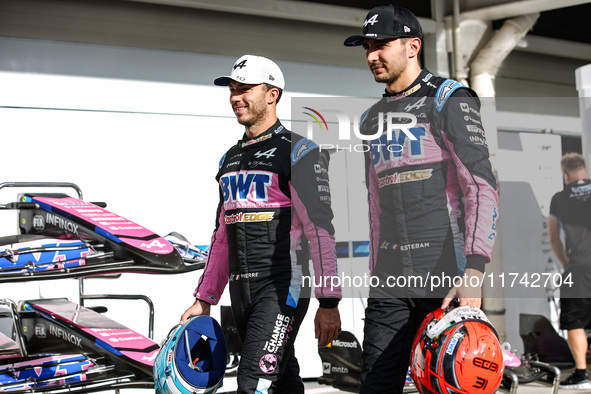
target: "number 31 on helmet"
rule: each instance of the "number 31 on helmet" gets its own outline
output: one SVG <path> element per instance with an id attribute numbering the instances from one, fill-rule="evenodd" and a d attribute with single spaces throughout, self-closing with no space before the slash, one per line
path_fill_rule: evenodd
<path id="1" fill-rule="evenodd" d="M 482 311 L 476 307 L 465 306 L 444 310 L 439 309 L 429 314 L 422 323 L 413 342 L 410 371 L 416 386 L 421 394 L 439 393 L 443 394 L 470 393 L 490 394 L 496 391 L 502 380 L 504 367 L 502 349 L 495 329 Z"/>

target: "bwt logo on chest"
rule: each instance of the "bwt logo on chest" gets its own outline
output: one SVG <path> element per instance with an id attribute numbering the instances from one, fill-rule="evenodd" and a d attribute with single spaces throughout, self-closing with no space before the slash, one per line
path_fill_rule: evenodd
<path id="1" fill-rule="evenodd" d="M 268 201 L 268 188 L 272 183 L 272 174 L 261 171 L 244 171 L 242 172 L 234 172 L 225 174 L 221 177 L 220 182 L 222 190 L 224 202 L 232 202 L 244 200 Z"/>

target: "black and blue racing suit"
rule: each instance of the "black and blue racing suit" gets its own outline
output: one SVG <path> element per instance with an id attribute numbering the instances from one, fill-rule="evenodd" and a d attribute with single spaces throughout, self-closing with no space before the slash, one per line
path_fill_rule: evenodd
<path id="1" fill-rule="evenodd" d="M 336 307 L 341 296 L 340 288 L 330 286 L 330 278 L 336 275 L 335 242 L 328 179 L 328 155 L 320 151 L 314 143 L 287 130 L 278 121 L 269 129 L 252 140 L 244 137 L 223 156 L 217 178 L 220 188 L 220 202 L 208 261 L 195 293 L 196 298 L 211 304 L 217 304 L 229 280 L 232 310 L 243 345 L 238 374 L 239 392 L 260 392 L 303 393 L 303 387 L 299 374 L 299 366 L 292 350 L 297 332 L 307 310 L 310 295 L 309 286 L 302 286 L 302 280 L 309 275 L 308 262 L 311 257 L 314 267 L 315 283 L 328 285 L 316 287 L 315 292 L 321 307 Z"/>
<path id="2" fill-rule="evenodd" d="M 439 306 L 452 285 L 452 280 L 468 267 L 484 272 L 484 266 L 490 260 L 496 232 L 495 225 L 498 216 L 496 182 L 492 171 L 480 113 L 480 101 L 474 92 L 456 81 L 435 76 L 424 69 L 413 83 L 404 91 L 386 95 L 363 115 L 360 126 L 361 134 L 376 137 L 368 142 L 369 148 L 366 154 L 366 181 L 368 189 L 370 227 L 370 270 L 373 276 L 379 278 L 382 285 L 371 288 L 365 320 L 362 393 L 402 393 L 414 335 L 424 317 Z M 388 125 L 396 125 L 395 130 L 388 130 Z"/>

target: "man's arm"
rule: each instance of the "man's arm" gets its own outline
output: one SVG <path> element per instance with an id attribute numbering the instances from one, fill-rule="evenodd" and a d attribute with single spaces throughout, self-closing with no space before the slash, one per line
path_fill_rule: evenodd
<path id="1" fill-rule="evenodd" d="M 549 237 L 552 249 L 554 253 L 564 268 L 568 263 L 568 257 L 564 246 L 560 238 L 560 223 L 557 217 L 551 214 L 548 219 L 548 229 Z"/>
<path id="2" fill-rule="evenodd" d="M 480 283 L 481 285 L 484 274 L 484 272 L 471 268 L 467 268 L 463 277 L 462 284 L 451 289 L 442 303 L 441 308 L 444 309 L 448 307 L 451 301 L 455 298 L 459 298 L 460 302 L 460 306 L 472 306 L 480 308 L 481 304 L 482 294 L 481 286 L 471 286 L 471 284 Z M 476 277 L 478 279 L 472 279 L 472 277 Z"/>
<path id="3" fill-rule="evenodd" d="M 211 305 L 216 305 L 219 301 L 224 289 L 228 282 L 229 278 L 229 262 L 227 236 L 225 222 L 224 197 L 220 189 L 219 195 L 220 199 L 216 215 L 216 227 L 212 236 L 210 246 L 211 244 L 207 262 L 194 294 L 196 299 L 202 300 Z"/>
<path id="4" fill-rule="evenodd" d="M 462 285 L 451 290 L 444 301 L 443 306 L 447 306 L 453 297 L 460 297 L 460 306 L 469 305 L 480 307 L 482 291 L 481 286 L 486 264 L 490 261 L 496 233 L 496 221 L 498 217 L 498 195 L 496 189 L 496 181 L 490 164 L 488 148 L 484 134 L 480 113 L 479 100 L 467 89 L 458 89 L 446 103 L 443 113 L 444 118 L 444 141 L 450 153 L 455 166 L 459 184 L 464 198 L 465 245 L 466 267 Z"/>
<path id="5" fill-rule="evenodd" d="M 180 324 L 184 324 L 190 317 L 197 316 L 210 316 L 210 304 L 198 299 L 197 298 L 193 305 L 186 310 L 181 317 Z"/>
<path id="6" fill-rule="evenodd" d="M 313 264 L 316 283 L 327 284 L 314 289 L 320 305 L 315 317 L 315 334 L 319 341 L 318 346 L 322 347 L 327 345 L 338 336 L 341 328 L 340 315 L 338 309 L 338 303 L 341 297 L 341 287 L 332 286 L 332 278 L 337 275 L 335 248 L 334 229 L 331 223 L 333 215 L 330 203 L 330 194 L 328 178 L 328 155 L 321 151 L 310 141 L 304 141 L 307 150 L 302 150 L 302 142 L 297 150 L 300 154 L 296 160 L 292 160 L 291 182 L 290 189 L 293 209 L 301 223 L 302 229 L 310 245 L 310 254 Z"/>
<path id="7" fill-rule="evenodd" d="M 227 237 L 224 218 L 225 214 L 225 210 L 223 204 L 223 196 L 220 190 L 220 200 L 216 215 L 216 227 L 211 238 L 210 249 L 208 255 L 208 259 L 194 293 L 196 300 L 193 305 L 186 310 L 181 317 L 181 324 L 192 316 L 209 315 L 210 309 L 210 305 L 216 305 L 218 302 L 228 281 L 229 275 L 229 267 Z"/>
<path id="8" fill-rule="evenodd" d="M 341 330 L 341 322 L 338 307 L 328 308 L 319 307 L 314 320 L 315 326 L 315 338 L 318 339 L 318 347 L 323 347 L 328 345 L 332 341 L 337 338 L 338 335 Z"/>

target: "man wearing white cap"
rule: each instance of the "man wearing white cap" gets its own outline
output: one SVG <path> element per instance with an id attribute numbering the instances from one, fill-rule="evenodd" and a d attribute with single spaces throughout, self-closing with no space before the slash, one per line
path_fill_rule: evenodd
<path id="1" fill-rule="evenodd" d="M 213 84 L 230 87 L 230 103 L 239 123 L 245 127 L 244 137 L 224 155 L 216 178 L 220 186 L 220 202 L 208 261 L 195 292 L 196 302 L 182 315 L 181 322 L 192 316 L 209 314 L 211 305 L 216 305 L 229 280 L 233 314 L 243 346 L 238 371 L 238 393 L 304 393 L 304 387 L 299 374 L 299 366 L 294 354 L 294 341 L 308 307 L 310 290 L 301 286 L 303 276 L 308 275 L 308 260 L 312 259 L 317 283 L 328 284 L 314 289 L 320 304 L 315 319 L 315 331 L 321 347 L 336 339 L 341 327 L 338 306 L 341 295 L 340 288 L 330 286 L 330 278 L 336 275 L 335 247 L 327 172 L 328 158 L 313 142 L 288 131 L 276 117 L 276 106 L 284 87 L 284 78 L 279 66 L 264 57 L 245 55 L 236 61 L 229 75 L 216 78 Z"/>

